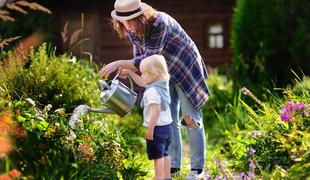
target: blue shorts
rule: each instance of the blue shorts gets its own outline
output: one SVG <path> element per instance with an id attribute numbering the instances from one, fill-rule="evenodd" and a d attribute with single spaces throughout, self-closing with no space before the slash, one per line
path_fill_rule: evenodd
<path id="1" fill-rule="evenodd" d="M 169 125 L 159 126 L 155 126 L 154 131 L 154 136 L 153 140 L 146 140 L 146 147 L 148 158 L 149 160 L 158 159 L 167 156 L 169 156 L 168 152 L 171 141 L 172 127 L 170 123 Z"/>

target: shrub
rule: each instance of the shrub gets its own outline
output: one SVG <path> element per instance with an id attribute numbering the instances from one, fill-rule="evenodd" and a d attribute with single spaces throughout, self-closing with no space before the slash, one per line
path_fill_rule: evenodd
<path id="1" fill-rule="evenodd" d="M 238 103 L 242 106 L 234 106 L 224 114 L 220 114 L 219 118 L 225 119 L 227 114 L 231 114 L 230 118 L 235 119 L 240 119 L 239 122 L 244 122 L 232 126 L 221 129 L 226 134 L 226 142 L 222 143 L 221 153 L 227 158 L 227 161 L 217 161 L 217 171 L 212 168 L 209 169 L 212 175 L 217 175 L 222 177 L 226 176 L 230 177 L 238 172 L 242 172 L 238 176 L 251 179 L 256 177 L 269 179 L 283 177 L 281 178 L 306 179 L 309 175 L 309 154 L 308 149 L 310 148 L 308 142 L 310 131 L 310 101 L 307 94 L 308 90 L 298 88 L 305 85 L 308 78 L 306 76 L 303 81 L 299 82 L 292 88 L 288 88 L 283 91 L 284 97 L 280 99 L 275 95 L 267 102 L 261 102 L 247 89 L 243 87 L 242 92 L 248 97 L 250 97 L 257 103 L 258 107 L 253 108 L 245 103 L 242 99 L 238 99 Z M 240 128 L 240 124 L 245 126 Z M 210 164 L 209 167 L 215 167 Z M 220 123 L 224 123 L 222 120 Z"/>
<path id="2" fill-rule="evenodd" d="M 5 154 L 5 159 L 0 158 L 0 176 L 5 175 L 10 169 L 14 172 L 21 172 L 21 178 L 30 179 L 40 179 L 44 178 L 57 179 L 136 179 L 146 175 L 146 163 L 140 154 L 134 154 L 129 147 L 133 141 L 126 135 L 133 133 L 141 134 L 141 129 L 137 128 L 138 123 L 134 123 L 142 117 L 135 114 L 125 116 L 130 122 L 112 116 L 92 113 L 75 117 L 78 122 L 83 122 L 75 129 L 69 126 L 68 120 L 74 107 L 82 103 L 91 106 L 99 106 L 99 98 L 100 92 L 96 86 L 96 70 L 87 62 L 77 60 L 67 55 L 58 56 L 44 43 L 38 50 L 33 50 L 29 56 L 27 64 L 9 53 L 4 54 L 5 64 L 0 70 L 0 138 L 2 138 L 2 112 L 10 112 L 11 121 L 9 125 L 12 132 L 10 139 L 14 146 L 9 154 Z"/>
<path id="3" fill-rule="evenodd" d="M 52 104 L 55 109 L 63 107 L 71 112 L 75 105 L 87 102 L 93 98 L 92 93 L 96 88 L 97 90 L 95 81 L 97 77 L 95 73 L 90 67 L 89 63 L 85 61 L 76 61 L 76 59 L 67 55 L 57 56 L 55 54 L 47 44 L 43 44 L 37 51 L 32 50 L 29 56 L 28 67 L 25 66 L 22 60 L 15 57 L 9 53 L 7 58 L 8 62 L 5 68 L 0 69 L 0 88 L 6 91 L 1 94 L 9 97 L 13 100 L 30 97 L 34 100 L 39 102 L 44 105 L 48 104 Z"/>
<path id="4" fill-rule="evenodd" d="M 290 70 L 294 70 L 300 77 L 302 72 L 306 75 L 310 73 L 310 63 L 308 62 L 310 58 L 310 20 L 310 14 L 308 10 L 310 7 L 310 2 L 306 0 L 297 1 L 293 0 L 282 1 L 280 0 L 250 0 L 239 0 L 234 12 L 232 26 L 232 48 L 234 56 L 233 59 L 233 65 L 235 70 L 234 77 L 236 83 L 235 86 L 242 86 L 247 85 L 248 88 L 250 84 L 255 87 L 259 88 L 264 87 L 272 87 L 274 82 L 277 87 L 282 87 L 291 82 L 293 74 Z"/>

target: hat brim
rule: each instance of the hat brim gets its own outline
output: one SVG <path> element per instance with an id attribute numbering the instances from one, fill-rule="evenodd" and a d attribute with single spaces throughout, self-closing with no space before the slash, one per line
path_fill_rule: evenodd
<path id="1" fill-rule="evenodd" d="M 116 20 L 121 21 L 127 21 L 137 17 L 144 13 L 145 9 L 146 10 L 148 6 L 146 3 L 141 2 L 141 8 L 142 10 L 136 13 L 129 16 L 117 16 L 116 14 L 116 10 L 113 10 L 111 13 L 111 17 Z"/>

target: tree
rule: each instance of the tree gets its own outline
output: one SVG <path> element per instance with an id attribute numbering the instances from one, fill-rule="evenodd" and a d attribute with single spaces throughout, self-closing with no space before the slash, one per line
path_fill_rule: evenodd
<path id="1" fill-rule="evenodd" d="M 235 71 L 234 78 L 237 86 L 248 84 L 270 87 L 274 84 L 277 86 L 284 86 L 291 82 L 291 79 L 295 76 L 292 70 L 299 76 L 310 74 L 310 10 L 310 0 L 305 0 L 239 0 L 236 7 L 233 15 L 232 36 L 233 64 Z"/>

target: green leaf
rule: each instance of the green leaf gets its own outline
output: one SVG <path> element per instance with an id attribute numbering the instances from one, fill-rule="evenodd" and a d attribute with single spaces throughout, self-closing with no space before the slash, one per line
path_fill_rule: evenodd
<path id="1" fill-rule="evenodd" d="M 77 168 L 78 168 L 78 164 L 76 163 L 72 163 L 71 166 Z"/>
<path id="2" fill-rule="evenodd" d="M 41 122 L 37 123 L 37 129 L 40 131 L 46 130 L 46 129 L 48 126 L 50 124 L 45 121 L 39 121 Z"/>
<path id="3" fill-rule="evenodd" d="M 22 123 L 22 122 L 26 121 L 26 118 L 20 115 L 18 116 L 17 117 L 17 121 Z"/>

